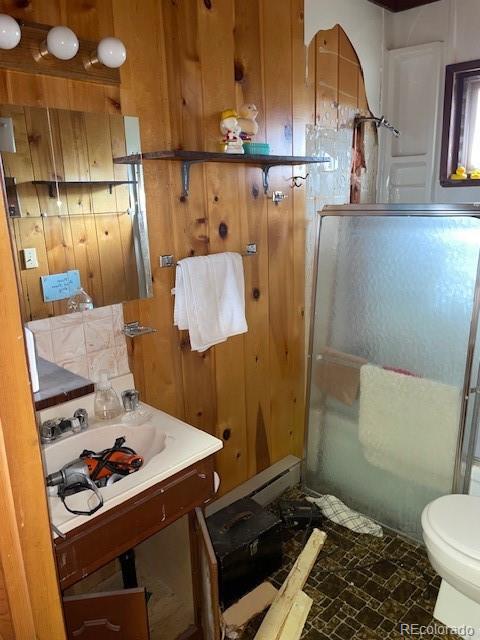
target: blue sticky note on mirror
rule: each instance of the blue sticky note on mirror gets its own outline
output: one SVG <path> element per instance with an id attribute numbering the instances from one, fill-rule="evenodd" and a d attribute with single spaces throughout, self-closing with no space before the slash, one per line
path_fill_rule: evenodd
<path id="1" fill-rule="evenodd" d="M 72 270 L 62 273 L 49 275 L 40 277 L 44 302 L 52 302 L 68 298 L 75 294 L 81 287 L 80 276 L 79 270 Z"/>

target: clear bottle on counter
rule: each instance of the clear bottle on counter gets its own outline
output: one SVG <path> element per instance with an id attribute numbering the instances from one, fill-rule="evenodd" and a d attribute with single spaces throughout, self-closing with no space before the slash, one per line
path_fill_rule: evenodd
<path id="1" fill-rule="evenodd" d="M 67 305 L 68 312 L 74 312 L 92 310 L 94 307 L 93 300 L 85 290 L 82 287 L 74 293 L 68 300 Z"/>
<path id="2" fill-rule="evenodd" d="M 97 381 L 94 402 L 94 412 L 97 419 L 102 420 L 111 420 L 119 416 L 123 413 L 123 408 L 120 400 L 116 392 L 113 388 L 107 371 L 101 371 L 98 383 Z"/>

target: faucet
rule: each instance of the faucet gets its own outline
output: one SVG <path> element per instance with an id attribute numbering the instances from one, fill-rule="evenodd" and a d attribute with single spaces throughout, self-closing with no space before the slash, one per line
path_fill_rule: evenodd
<path id="1" fill-rule="evenodd" d="M 123 405 L 125 412 L 132 412 L 137 410 L 139 406 L 139 392 L 135 389 L 129 389 L 122 392 L 122 399 Z"/>
<path id="2" fill-rule="evenodd" d="M 53 442 L 65 433 L 76 433 L 88 429 L 88 413 L 86 409 L 79 408 L 74 413 L 73 417 L 69 418 L 56 418 L 44 421 L 40 427 L 40 439 L 43 444 Z"/>

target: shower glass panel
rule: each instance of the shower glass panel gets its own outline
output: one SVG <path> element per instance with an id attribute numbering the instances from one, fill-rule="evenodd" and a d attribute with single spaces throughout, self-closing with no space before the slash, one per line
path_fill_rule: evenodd
<path id="1" fill-rule="evenodd" d="M 415 538 L 421 538 L 420 513 L 429 501 L 452 490 L 466 369 L 480 246 L 480 223 L 475 217 L 409 217 L 405 215 L 333 215 L 322 217 L 313 326 L 305 482 L 307 489 L 324 494 L 334 494 L 350 506 L 386 525 Z"/>

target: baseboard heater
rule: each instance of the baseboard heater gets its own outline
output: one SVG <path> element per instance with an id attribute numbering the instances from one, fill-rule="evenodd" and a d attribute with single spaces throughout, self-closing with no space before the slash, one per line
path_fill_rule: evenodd
<path id="1" fill-rule="evenodd" d="M 301 479 L 301 468 L 302 460 L 295 456 L 289 455 L 266 469 L 218 499 L 206 507 L 206 513 L 207 517 L 212 515 L 218 511 L 243 498 L 249 497 L 262 506 L 268 505 L 281 495 L 284 491 L 299 484 Z"/>

